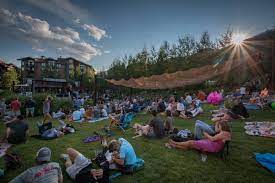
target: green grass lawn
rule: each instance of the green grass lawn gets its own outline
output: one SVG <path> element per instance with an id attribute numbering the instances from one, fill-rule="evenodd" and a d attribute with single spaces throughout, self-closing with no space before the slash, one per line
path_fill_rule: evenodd
<path id="1" fill-rule="evenodd" d="M 130 138 L 135 135 L 132 129 L 128 129 L 124 135 L 119 129 L 114 129 L 115 137 L 123 137 L 129 141 L 135 149 L 138 156 L 145 160 L 145 165 L 144 169 L 137 172 L 133 175 L 125 175 L 117 178 L 114 182 L 186 182 L 190 183 L 197 182 L 239 182 L 252 183 L 254 182 L 275 183 L 275 175 L 269 172 L 263 168 L 257 165 L 255 159 L 251 158 L 254 152 L 266 152 L 275 153 L 275 139 L 248 136 L 244 132 L 244 121 L 233 121 L 233 138 L 230 147 L 230 154 L 227 160 L 224 161 L 216 155 L 209 155 L 206 162 L 202 162 L 199 154 L 195 151 L 185 151 L 174 149 L 166 149 L 163 143 L 167 142 L 167 138 L 161 140 L 149 139 L 142 137 L 135 139 Z M 29 138 L 26 144 L 17 145 L 11 148 L 11 151 L 15 151 L 21 155 L 23 159 L 23 165 L 19 170 L 6 172 L 5 176 L 0 182 L 7 182 L 24 170 L 35 164 L 34 158 L 37 150 L 43 146 L 47 146 L 52 149 L 53 153 L 52 160 L 60 163 L 64 169 L 63 163 L 59 158 L 60 153 L 64 153 L 67 147 L 71 147 L 75 148 L 88 157 L 93 157 L 95 149 L 100 149 L 100 142 L 85 144 L 81 141 L 86 137 L 93 134 L 93 132 L 101 129 L 109 121 L 104 121 L 91 124 L 77 124 L 73 125 L 78 129 L 76 133 L 65 136 L 61 138 L 49 141 L 45 141 Z M 262 121 L 266 120 L 275 121 L 275 111 L 261 111 L 257 112 L 251 112 L 249 121 L 257 120 Z M 189 120 L 184 120 L 175 118 L 175 126 L 181 129 L 185 128 L 193 130 L 194 128 L 195 119 Z M 34 118 L 28 121 L 30 128 L 30 134 L 37 134 L 36 122 L 41 120 L 41 118 Z M 150 119 L 150 115 L 140 113 L 134 120 L 134 122 L 144 123 Z M 210 123 L 210 113 L 208 112 L 212 107 L 206 106 L 206 112 L 197 118 Z M 64 182 L 72 182 L 67 175 L 63 170 L 64 178 Z M 5 127 L 2 122 L 0 127 L 1 135 Z M 4 167 L 2 158 L 0 164 L 0 168 Z"/>

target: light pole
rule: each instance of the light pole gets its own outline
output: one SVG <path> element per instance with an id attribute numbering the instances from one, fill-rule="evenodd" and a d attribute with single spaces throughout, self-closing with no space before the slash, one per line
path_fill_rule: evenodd
<path id="1" fill-rule="evenodd" d="M 272 41 L 272 45 L 271 43 L 272 47 L 272 69 L 271 82 L 271 86 L 274 91 L 275 89 L 275 44 L 273 39 Z"/>
<path id="2" fill-rule="evenodd" d="M 94 85 L 94 97 L 93 95 L 94 99 L 94 105 L 96 105 L 97 101 L 97 73 L 95 70 L 94 77 L 95 80 Z"/>

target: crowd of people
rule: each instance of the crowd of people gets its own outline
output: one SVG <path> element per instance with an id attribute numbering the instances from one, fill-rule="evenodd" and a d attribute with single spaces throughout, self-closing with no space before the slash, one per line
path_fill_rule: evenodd
<path id="1" fill-rule="evenodd" d="M 86 97 L 75 97 L 72 99 L 73 105 L 71 111 L 65 111 L 62 109 L 52 112 L 52 97 L 46 97 L 43 103 L 43 122 L 37 124 L 39 135 L 43 138 L 55 138 L 62 137 L 64 134 L 76 132 L 72 122 L 84 122 L 96 119 L 103 118 L 110 118 L 109 130 L 115 125 L 120 125 L 127 114 L 131 113 L 135 114 L 145 110 L 151 114 L 152 118 L 144 124 L 132 124 L 136 134 L 133 138 L 144 136 L 148 138 L 159 138 L 168 137 L 169 139 L 165 146 L 169 148 L 177 148 L 185 150 L 190 149 L 195 149 L 201 152 L 208 153 L 215 153 L 222 150 L 225 143 L 231 140 L 231 121 L 235 119 L 249 117 L 247 103 L 251 103 L 256 98 L 261 101 L 261 106 L 274 101 L 274 97 L 270 97 L 268 90 L 264 89 L 260 92 L 249 89 L 244 85 L 229 95 L 223 97 L 223 99 L 231 102 L 220 102 L 218 105 L 220 109 L 211 111 L 212 115 L 210 118 L 213 123 L 212 125 L 199 120 L 195 120 L 193 136 L 185 135 L 193 132 L 177 129 L 174 125 L 174 118 L 189 119 L 194 118 L 204 112 L 202 105 L 207 102 L 207 95 L 201 90 L 196 93 L 187 93 L 183 96 L 172 95 L 166 98 L 162 97 L 151 98 L 147 101 L 144 97 L 138 96 L 126 97 L 120 100 L 116 100 L 109 97 L 101 97 L 95 105 L 86 105 Z M 61 154 L 67 173 L 71 179 L 77 182 L 109 182 L 109 170 L 116 169 L 123 173 L 133 173 L 140 160 L 137 156 L 133 147 L 125 138 L 119 138 L 108 142 L 103 140 L 102 145 L 104 153 L 98 164 L 98 157 L 91 160 L 73 148 L 68 148 L 65 154 Z M 0 115 L 5 122 L 6 130 L 0 142 L 8 142 L 14 144 L 25 143 L 29 132 L 29 126 L 24 118 L 33 117 L 36 103 L 32 98 L 28 98 L 23 105 L 16 97 L 9 105 L 10 111 L 7 116 L 7 105 L 2 98 L 0 102 Z M 59 164 L 51 161 L 52 151 L 47 147 L 43 147 L 37 151 L 35 160 L 37 165 L 28 169 L 16 177 L 10 182 L 63 182 L 62 170 Z M 53 120 L 58 119 L 60 127 L 53 127 Z M 23 106 L 26 110 L 26 113 L 24 117 L 20 111 Z M 221 96 L 224 92 L 218 92 Z M 182 138 L 174 138 L 175 135 Z"/>

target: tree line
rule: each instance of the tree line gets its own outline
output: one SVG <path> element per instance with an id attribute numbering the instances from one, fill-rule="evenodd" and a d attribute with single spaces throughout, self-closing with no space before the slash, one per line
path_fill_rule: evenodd
<path id="1" fill-rule="evenodd" d="M 233 31 L 229 26 L 225 32 L 221 34 L 219 38 L 214 41 L 211 41 L 209 32 L 207 31 L 202 32 L 199 40 L 195 40 L 195 38 L 191 35 L 185 35 L 179 37 L 176 43 L 169 43 L 168 41 L 164 41 L 161 45 L 158 50 L 153 46 L 149 49 L 145 46 L 141 51 L 134 55 L 126 55 L 121 58 L 116 58 L 110 66 L 108 70 L 104 72 L 100 72 L 100 76 L 104 78 L 111 79 L 116 79 L 116 80 L 124 78 L 125 79 L 151 76 L 152 75 L 157 75 L 165 73 L 170 73 L 191 68 L 193 67 L 192 63 L 188 63 L 192 55 L 199 53 L 208 52 L 212 52 L 218 49 L 224 48 L 231 44 L 232 41 Z"/>

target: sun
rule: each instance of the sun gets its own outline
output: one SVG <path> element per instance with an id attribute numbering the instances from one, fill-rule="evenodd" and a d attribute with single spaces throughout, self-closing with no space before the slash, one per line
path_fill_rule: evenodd
<path id="1" fill-rule="evenodd" d="M 235 33 L 237 34 L 233 34 L 232 39 L 232 43 L 236 45 L 241 45 L 246 38 L 247 36 L 245 34 L 241 33 Z"/>

